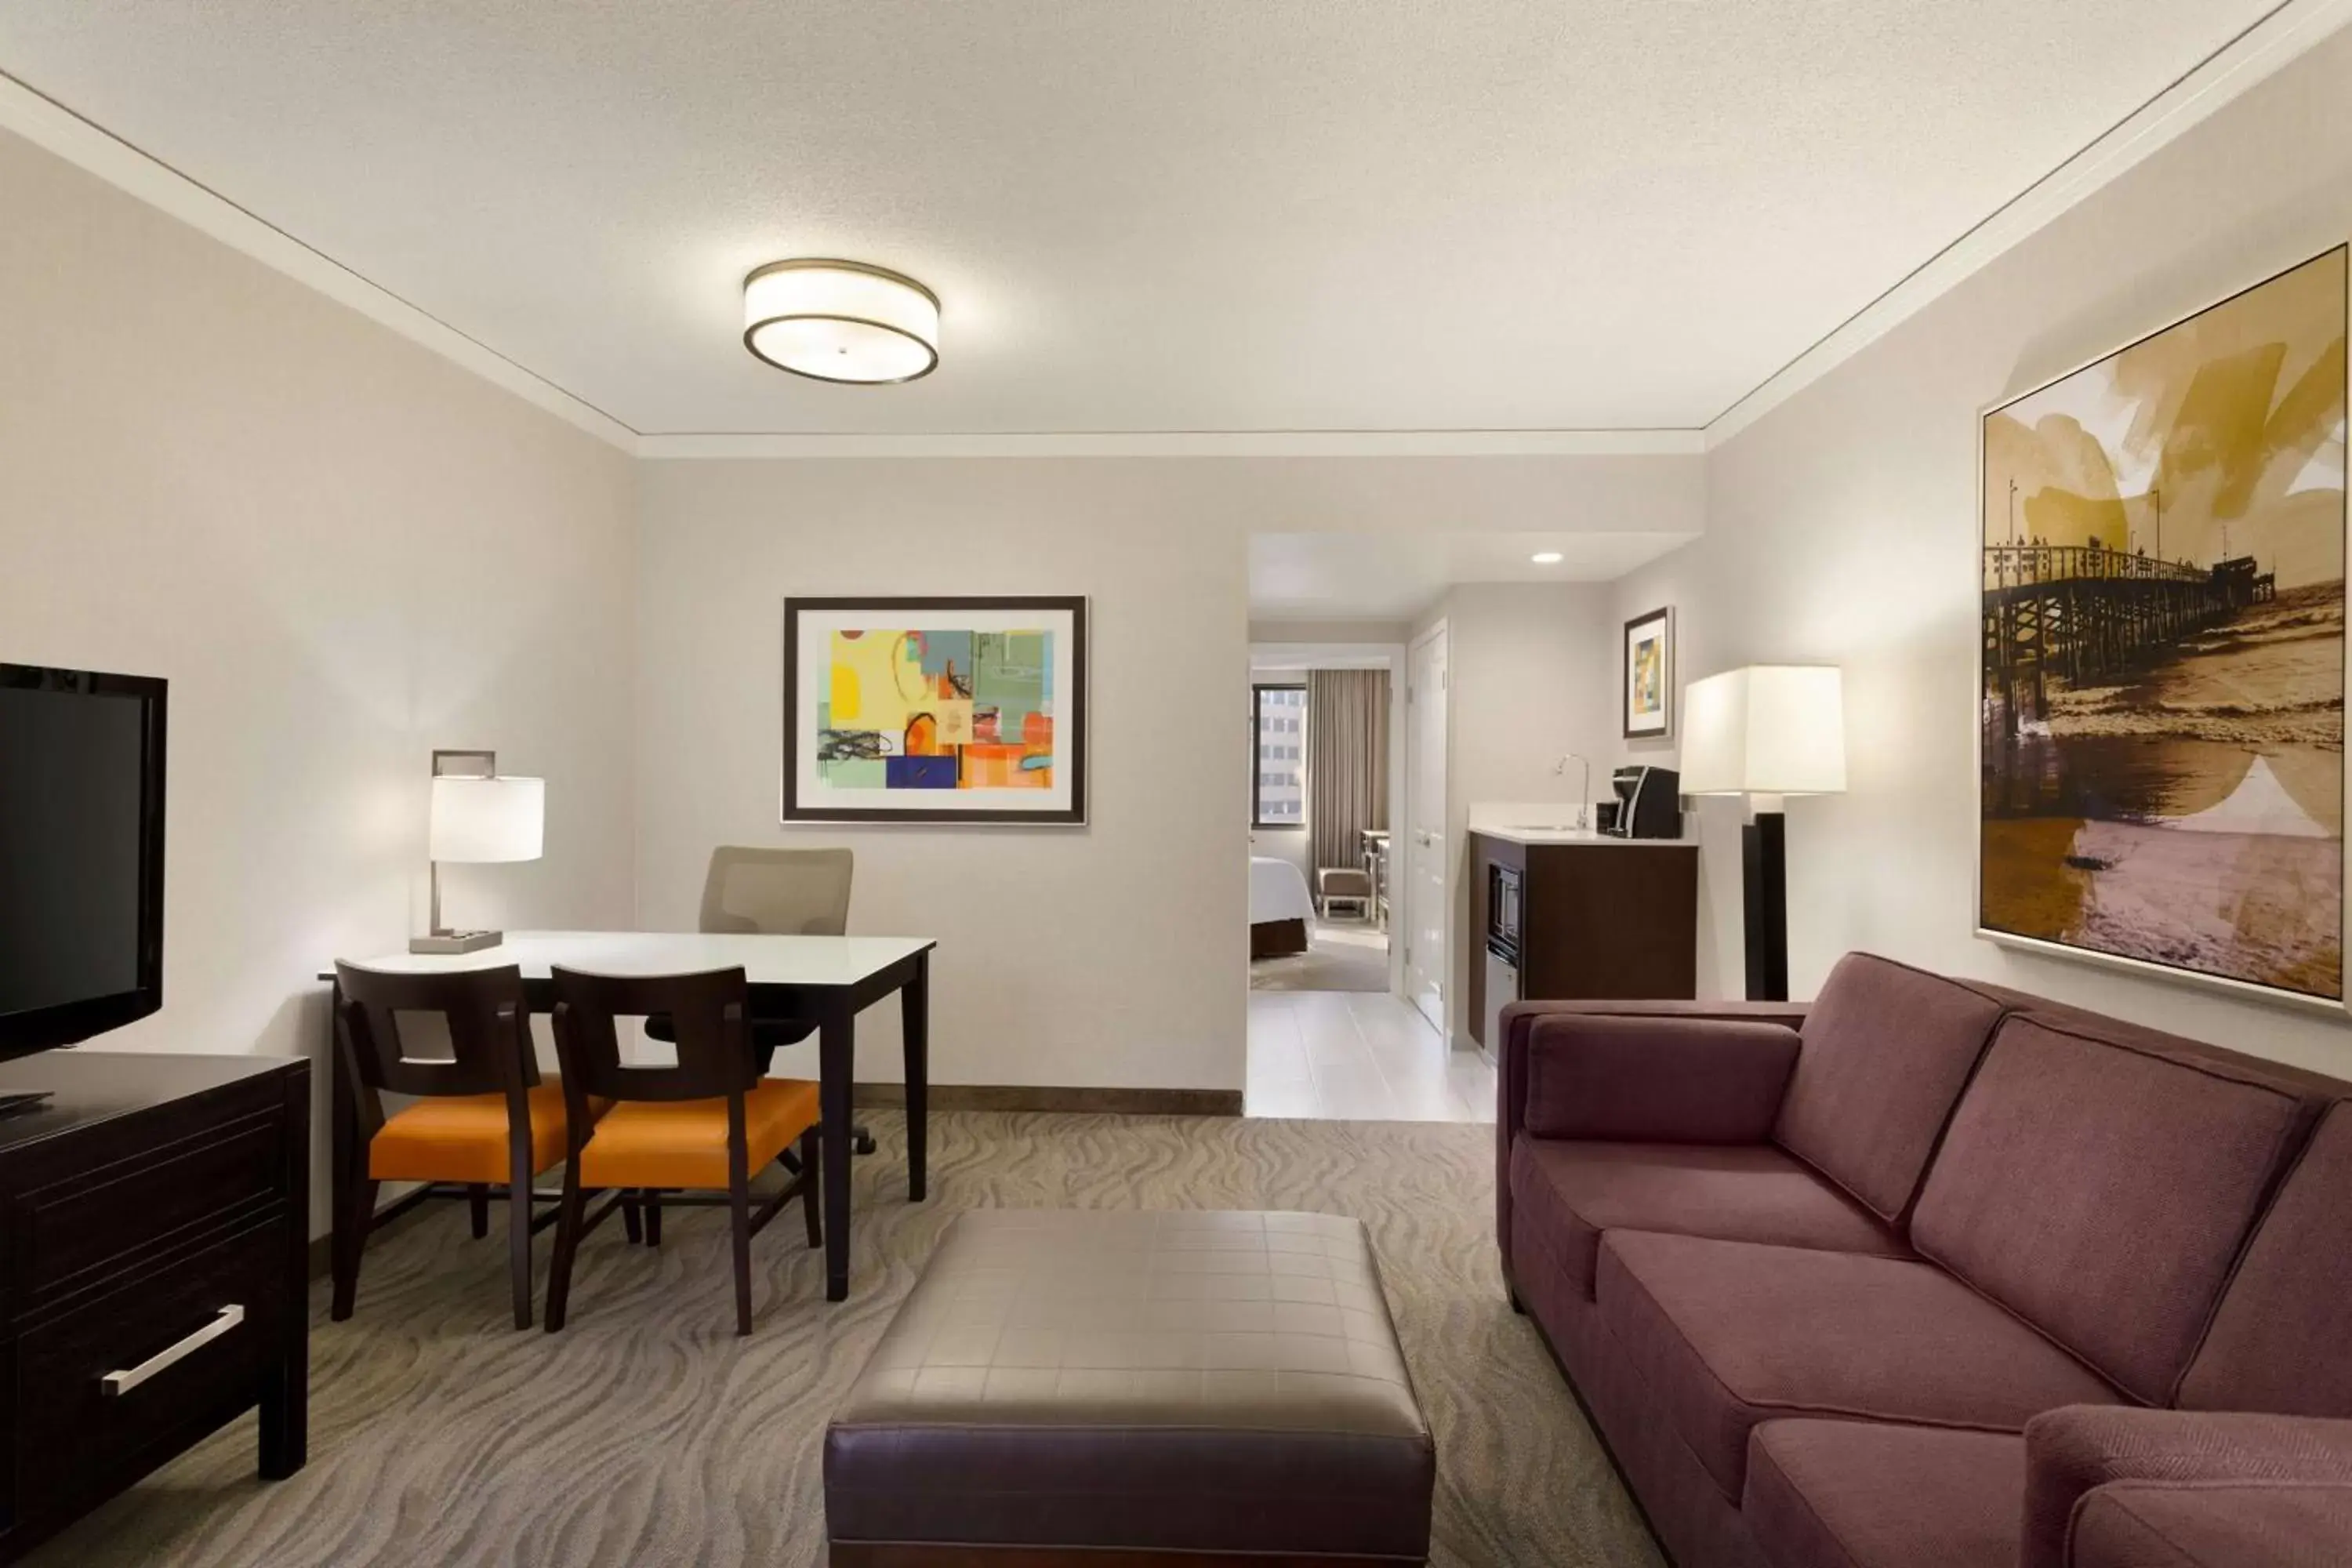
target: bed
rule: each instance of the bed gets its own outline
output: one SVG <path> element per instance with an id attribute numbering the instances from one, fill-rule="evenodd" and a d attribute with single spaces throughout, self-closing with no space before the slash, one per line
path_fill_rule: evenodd
<path id="1" fill-rule="evenodd" d="M 1297 865 L 1280 858 L 1251 856 L 1249 887 L 1251 952 L 1252 960 L 1292 955 L 1307 951 L 1313 904 L 1306 880 Z"/>

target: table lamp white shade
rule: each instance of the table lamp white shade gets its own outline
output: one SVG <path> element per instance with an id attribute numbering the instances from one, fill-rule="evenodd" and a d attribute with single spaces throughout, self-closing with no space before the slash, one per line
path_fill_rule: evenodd
<path id="1" fill-rule="evenodd" d="M 1680 788 L 1686 795 L 1777 795 L 1843 793 L 1846 786 L 1841 670 L 1833 666 L 1759 665 L 1742 668 L 1690 683 L 1684 696 Z"/>
<path id="2" fill-rule="evenodd" d="M 535 860 L 543 853 L 544 780 L 532 777 L 498 776 L 435 776 L 431 781 L 428 858 L 438 863 L 491 863 Z"/>

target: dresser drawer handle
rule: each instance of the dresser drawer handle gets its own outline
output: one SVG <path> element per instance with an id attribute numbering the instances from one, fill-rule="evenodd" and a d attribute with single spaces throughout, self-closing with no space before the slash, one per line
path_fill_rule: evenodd
<path id="1" fill-rule="evenodd" d="M 166 1349 L 132 1368 L 108 1373 L 100 1377 L 101 1394 L 111 1396 L 124 1394 L 211 1342 L 227 1334 L 245 1321 L 245 1308 L 235 1303 L 223 1307 L 213 1321 Z"/>

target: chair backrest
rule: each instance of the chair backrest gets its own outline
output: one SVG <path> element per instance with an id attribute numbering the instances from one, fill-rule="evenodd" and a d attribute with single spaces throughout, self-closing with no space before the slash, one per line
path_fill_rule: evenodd
<path id="1" fill-rule="evenodd" d="M 854 864 L 852 849 L 782 849 L 721 846 L 712 851 L 700 910 L 699 930 L 711 934 L 845 935 Z"/>
<path id="2" fill-rule="evenodd" d="M 594 1122 L 585 1112 L 587 1100 L 679 1100 L 724 1097 L 738 1099 L 758 1083 L 761 1072 L 750 1048 L 746 1022 L 750 990 L 741 967 L 684 974 L 652 976 L 612 976 L 556 968 L 552 971 L 554 1033 L 572 1126 L 583 1138 Z M 618 1018 L 667 1016 L 674 1033 L 676 1065 L 642 1065 L 625 1062 L 619 1047 Z"/>
<path id="3" fill-rule="evenodd" d="M 419 1097 L 443 1097 L 506 1092 L 518 1096 L 540 1081 L 529 1026 L 529 1011 L 519 969 L 511 965 L 480 970 L 415 974 L 373 971 L 338 962 L 336 1036 L 353 1082 L 368 1090 Z M 404 1047 L 402 1016 L 437 1017 L 450 1052 L 446 1058 L 409 1056 Z"/>

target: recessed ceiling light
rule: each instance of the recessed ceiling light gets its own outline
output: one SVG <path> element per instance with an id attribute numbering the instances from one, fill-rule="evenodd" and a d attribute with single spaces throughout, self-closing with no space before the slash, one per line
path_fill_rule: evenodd
<path id="1" fill-rule="evenodd" d="M 911 278 L 866 264 L 826 258 L 778 261 L 755 269 L 744 279 L 745 346 L 757 359 L 793 374 L 826 382 L 867 384 L 908 382 L 928 374 L 938 363 L 940 309 L 936 296 Z"/>
<path id="2" fill-rule="evenodd" d="M 1559 551 L 1544 551 L 1534 553 L 1530 558 L 1533 563 L 1543 565 L 1556 564 L 1562 561 L 1564 555 Z"/>

